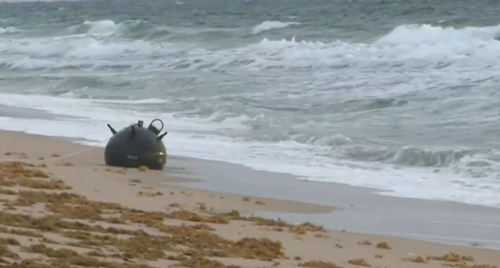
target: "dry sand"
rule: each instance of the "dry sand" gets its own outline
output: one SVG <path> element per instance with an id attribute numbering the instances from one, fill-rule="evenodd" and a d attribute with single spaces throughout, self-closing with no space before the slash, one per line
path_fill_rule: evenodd
<path id="1" fill-rule="evenodd" d="M 114 168 L 103 166 L 103 149 L 82 146 L 41 136 L 3 131 L 0 135 L 0 199 L 3 209 L 0 213 L 0 261 L 4 267 L 240 267 L 355 267 L 363 266 L 382 267 L 494 267 L 500 263 L 500 252 L 486 249 L 462 247 L 412 240 L 325 230 L 312 223 L 293 225 L 285 222 L 255 217 L 245 217 L 240 213 L 256 211 L 295 213 L 325 213 L 331 211 L 331 207 L 281 200 L 260 198 L 167 186 L 161 182 L 189 181 L 196 184 L 197 180 L 166 172 Z M 63 156 L 79 152 L 69 157 Z"/>

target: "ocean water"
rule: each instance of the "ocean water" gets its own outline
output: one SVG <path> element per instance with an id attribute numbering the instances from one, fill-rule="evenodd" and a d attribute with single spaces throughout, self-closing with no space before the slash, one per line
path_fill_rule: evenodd
<path id="1" fill-rule="evenodd" d="M 53 113 L 54 119 L 45 117 L 21 118 L 0 117 L 0 128 L 40 134 L 87 139 L 86 143 L 103 146 L 102 141 L 110 137 L 107 122 L 119 129 L 139 120 L 163 119 L 169 132 L 165 142 L 170 154 L 240 163 L 256 169 L 294 174 L 300 179 L 373 187 L 388 195 L 452 201 L 500 207 L 500 85 L 500 1 L 360 0 L 177 0 L 118 1 L 32 2 L 0 3 L 0 104 L 6 107 L 33 108 Z"/>

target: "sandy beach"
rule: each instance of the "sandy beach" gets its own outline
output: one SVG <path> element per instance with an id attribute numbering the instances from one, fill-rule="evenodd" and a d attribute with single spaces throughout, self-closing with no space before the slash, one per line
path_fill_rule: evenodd
<path id="1" fill-rule="evenodd" d="M 219 192 L 190 186 L 203 185 L 203 179 L 193 173 L 204 173 L 199 169 L 191 174 L 190 167 L 176 166 L 176 161 L 168 162 L 166 172 L 108 167 L 104 165 L 102 148 L 82 146 L 58 139 L 3 130 L 0 134 L 1 143 L 0 174 L 0 201 L 3 207 L 0 217 L 0 261 L 3 267 L 252 267 L 404 267 L 473 267 L 478 268 L 497 267 L 500 262 L 500 252 L 484 248 L 449 245 L 401 238 L 370 235 L 343 230 L 330 230 L 314 222 L 290 223 L 274 218 L 253 217 L 251 213 L 319 215 L 340 213 L 340 207 L 303 202 L 257 197 L 251 194 Z M 239 175 L 234 173 L 225 175 L 229 178 Z"/>

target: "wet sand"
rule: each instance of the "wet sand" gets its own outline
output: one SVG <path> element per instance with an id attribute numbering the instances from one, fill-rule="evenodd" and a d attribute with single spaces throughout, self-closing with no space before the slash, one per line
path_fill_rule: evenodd
<path id="1" fill-rule="evenodd" d="M 337 209 L 332 213 L 312 215 L 290 214 L 276 214 L 258 213 L 264 216 L 277 216 L 294 222 L 307 221 L 313 221 L 321 224 L 331 229 L 345 229 L 349 231 L 420 239 L 444 243 L 500 249 L 500 210 L 488 207 L 443 201 L 434 201 L 386 196 L 378 194 L 379 190 L 332 183 L 326 183 L 297 180 L 288 175 L 257 171 L 238 165 L 234 165 L 221 162 L 179 157 L 171 157 L 171 163 L 188 167 L 191 173 L 197 177 L 204 178 L 202 182 L 195 184 L 179 184 L 200 189 L 207 189 L 244 194 L 263 197 L 270 197 L 333 206 Z M 239 174 L 233 177 L 229 174 Z"/>

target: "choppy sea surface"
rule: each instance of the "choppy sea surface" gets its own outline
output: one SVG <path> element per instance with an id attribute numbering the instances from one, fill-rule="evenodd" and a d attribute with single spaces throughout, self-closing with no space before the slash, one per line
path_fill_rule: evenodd
<path id="1" fill-rule="evenodd" d="M 389 195 L 451 201 L 500 207 L 500 41 L 500 1 L 360 0 L 168 0 L 94 1 L 0 3 L 0 106 L 20 108 L 34 108 L 54 113 L 54 118 L 20 118 L 0 117 L 0 128 L 42 134 L 86 139 L 94 144 L 109 137 L 108 122 L 118 129 L 138 120 L 164 119 L 169 134 L 165 141 L 170 154 L 240 163 L 256 169 L 288 173 L 310 180 L 374 187 Z"/>

